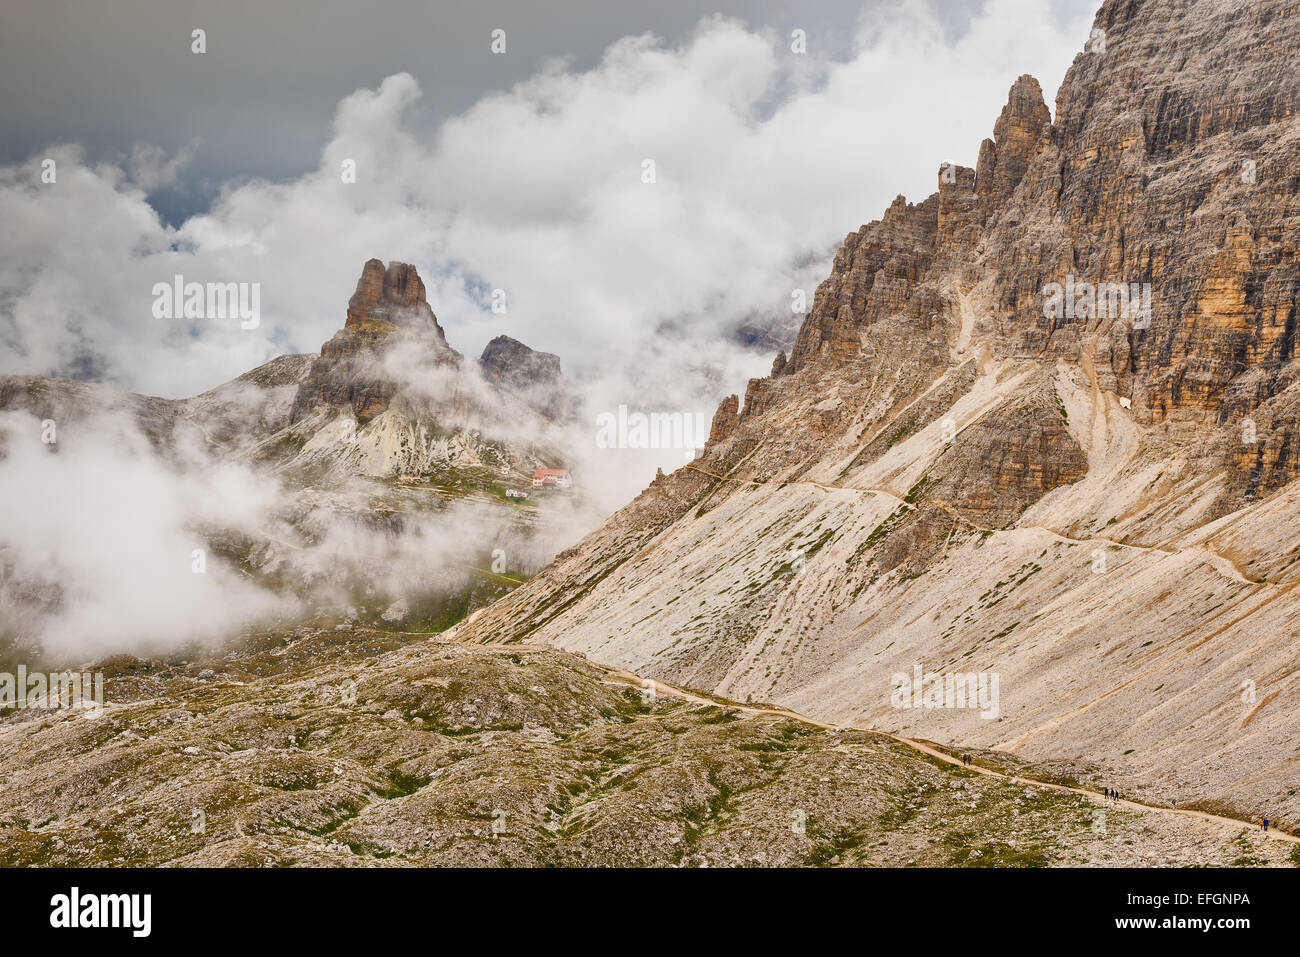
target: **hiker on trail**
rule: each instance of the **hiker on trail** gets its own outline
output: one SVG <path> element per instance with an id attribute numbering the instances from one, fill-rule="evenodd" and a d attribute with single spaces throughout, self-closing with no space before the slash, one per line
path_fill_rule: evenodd
<path id="1" fill-rule="evenodd" d="M 1267 833 L 1269 826 L 1269 820 L 1266 816 L 1262 819 L 1263 831 Z"/>

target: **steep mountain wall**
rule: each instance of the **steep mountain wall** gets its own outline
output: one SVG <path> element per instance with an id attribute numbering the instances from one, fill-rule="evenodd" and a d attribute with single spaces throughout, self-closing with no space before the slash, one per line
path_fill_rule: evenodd
<path id="1" fill-rule="evenodd" d="M 898 198 L 882 218 L 847 236 L 788 357 L 720 406 L 705 455 L 650 488 L 541 575 L 456 631 L 465 641 L 540 640 L 700 689 L 784 703 L 827 720 L 889 728 L 938 740 L 1006 749 L 1148 795 L 1300 820 L 1295 750 L 1300 728 L 1300 532 L 1294 344 L 1300 229 L 1299 19 L 1292 0 L 1106 0 L 1057 97 L 1054 121 L 1033 78 L 1019 78 L 974 167 L 941 167 L 937 193 L 917 204 Z M 898 708 L 892 683 L 918 666 L 929 672 L 998 674 L 998 709 Z"/>

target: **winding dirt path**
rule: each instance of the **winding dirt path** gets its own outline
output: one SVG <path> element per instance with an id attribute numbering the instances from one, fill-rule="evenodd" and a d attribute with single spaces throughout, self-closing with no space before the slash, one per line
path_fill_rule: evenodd
<path id="1" fill-rule="evenodd" d="M 1266 587 L 1274 584 L 1253 579 L 1247 576 L 1235 562 L 1211 549 L 1208 544 L 1201 542 L 1181 548 L 1132 544 L 1105 537 L 1077 538 L 1069 536 L 1049 527 L 1040 525 L 1016 525 L 1001 529 L 982 526 L 962 514 L 949 502 L 926 498 L 923 503 L 941 510 L 957 521 L 981 533 L 1004 534 L 1015 531 L 1040 531 L 1063 543 L 1083 546 L 1100 545 L 1121 549 L 1171 556 L 1183 553 L 1193 554 L 1223 576 L 1239 584 L 1255 587 Z M 919 505 L 908 501 L 892 489 L 872 487 L 854 487 L 834 485 L 808 480 L 771 480 L 763 481 L 733 478 L 708 471 L 693 464 L 688 464 L 684 467 L 719 481 L 756 486 L 807 485 L 829 492 L 845 492 L 869 494 L 890 498 L 898 505 L 912 511 L 919 511 Z"/>
<path id="2" fill-rule="evenodd" d="M 618 683 L 639 689 L 650 690 L 702 705 L 728 708 L 752 715 L 774 715 L 831 731 L 857 731 L 889 738 L 910 748 L 955 766 L 1012 783 L 1082 796 L 1099 806 L 1121 807 L 1144 812 L 1198 818 L 1238 830 L 1243 827 L 1258 828 L 1255 823 L 1190 809 L 1179 809 L 1141 803 L 1127 799 L 1112 800 L 1093 790 L 1044 781 L 1021 775 L 1009 774 L 979 765 L 964 765 L 961 759 L 926 743 L 875 729 L 854 729 L 821 722 L 785 708 L 756 706 L 716 700 L 691 691 L 641 676 L 626 670 L 609 668 L 608 672 Z M 1265 832 L 1268 838 L 1300 845 L 1300 837 L 1274 829 Z"/>

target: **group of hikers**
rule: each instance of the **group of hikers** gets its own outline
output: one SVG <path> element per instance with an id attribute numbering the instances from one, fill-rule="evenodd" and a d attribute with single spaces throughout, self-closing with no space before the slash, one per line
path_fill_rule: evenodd
<path id="1" fill-rule="evenodd" d="M 1123 798 L 1117 790 L 1108 787 L 1104 789 L 1106 798 L 1115 801 L 1121 800 Z M 1266 817 L 1259 817 L 1259 822 L 1261 829 L 1265 832 L 1269 831 L 1270 820 Z M 1170 802 L 1171 809 L 1176 810 L 1176 799 L 1171 799 Z"/>
<path id="2" fill-rule="evenodd" d="M 1106 798 L 1115 802 L 1122 800 L 1122 796 L 1118 790 L 1107 787 L 1103 790 Z M 970 754 L 963 753 L 961 756 L 962 765 L 969 766 L 973 764 L 973 760 Z M 1267 817 L 1262 817 L 1258 819 L 1262 830 L 1267 832 L 1269 828 L 1270 822 Z M 1170 804 L 1172 809 L 1176 810 L 1176 800 L 1171 799 Z"/>

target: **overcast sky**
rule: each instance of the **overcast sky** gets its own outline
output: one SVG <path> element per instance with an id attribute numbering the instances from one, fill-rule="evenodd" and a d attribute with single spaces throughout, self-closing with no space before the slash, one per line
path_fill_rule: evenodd
<path id="1" fill-rule="evenodd" d="M 841 0 L 635 0 L 476 0 L 472 3 L 431 3 L 426 0 L 277 0 L 111 0 L 6 0 L 0 8 L 0 129 L 0 162 L 17 162 L 51 142 L 78 141 L 96 157 L 123 155 L 142 140 L 175 152 L 196 139 L 203 143 L 176 191 L 163 191 L 156 199 L 174 219 L 193 212 L 222 183 L 237 177 L 290 177 L 315 166 L 337 101 L 360 87 L 373 87 L 393 72 L 409 72 L 425 92 L 414 119 L 428 125 L 467 108 L 488 91 L 505 89 L 532 74 L 548 59 L 565 57 L 577 71 L 592 68 L 608 45 L 622 36 L 651 32 L 673 45 L 688 37 L 702 17 L 719 12 L 759 29 L 807 31 L 812 57 L 847 58 L 863 4 Z M 936 6 L 945 28 L 953 35 L 967 26 L 979 0 L 950 0 Z M 190 54 L 190 31 L 200 27 L 208 31 L 208 55 L 200 60 Z M 489 55 L 489 33 L 498 28 L 507 31 L 507 56 Z M 1079 6 L 1053 0 L 1058 11 Z"/>
<path id="2" fill-rule="evenodd" d="M 681 403 L 714 402 L 771 362 L 727 343 L 724 331 L 747 317 L 789 317 L 792 288 L 815 288 L 843 234 L 878 216 L 897 193 L 917 202 L 933 191 L 940 162 L 973 164 L 1016 76 L 1027 71 L 1041 79 L 1050 107 L 1066 69 L 1085 43 L 1096 0 L 963 0 L 901 3 L 570 0 L 466 3 L 129 0 L 4 0 L 0 14 L 0 328 L 0 371 L 102 378 L 142 392 L 194 395 L 285 351 L 315 351 L 342 323 L 346 302 L 366 257 L 415 262 L 453 346 L 473 355 L 498 331 L 559 354 L 570 372 L 606 381 L 611 399 L 679 389 Z M 187 280 L 261 283 L 260 326 L 160 320 L 151 313 L 152 286 L 180 272 Z M 492 30 L 505 30 L 506 53 L 490 52 Z M 508 294 L 505 314 L 489 308 L 494 288 Z M 195 28 L 206 30 L 206 53 L 190 52 Z M 807 31 L 807 53 L 790 49 L 795 29 Z M 356 161 L 357 183 L 340 181 L 344 162 Z M 40 180 L 45 159 L 56 161 L 56 182 Z M 656 182 L 643 182 L 646 159 L 656 163 Z"/>

